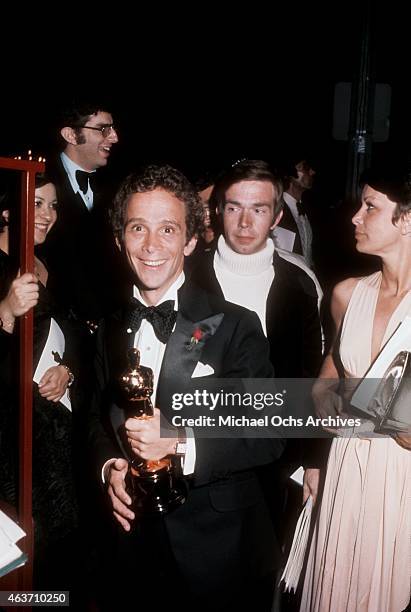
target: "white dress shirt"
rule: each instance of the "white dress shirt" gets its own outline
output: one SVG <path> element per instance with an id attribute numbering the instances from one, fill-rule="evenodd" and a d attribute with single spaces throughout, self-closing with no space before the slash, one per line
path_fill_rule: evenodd
<path id="1" fill-rule="evenodd" d="M 166 347 L 166 344 L 160 341 L 155 334 L 152 324 L 146 319 L 142 319 L 140 327 L 135 334 L 134 343 L 134 347 L 139 349 L 140 353 L 140 361 L 141 365 L 151 368 L 154 376 L 153 395 L 152 397 L 153 405 L 156 406 L 156 396 L 159 377 Z M 196 451 L 194 433 L 191 428 L 185 428 L 186 438 L 186 451 L 185 456 L 181 457 L 183 474 L 188 475 L 194 472 L 196 456 Z M 174 300 L 174 310 L 178 311 L 178 290 L 183 285 L 185 278 L 183 271 L 175 282 L 170 286 L 157 305 L 168 300 Z M 133 296 L 146 306 L 149 306 L 142 297 L 138 288 L 134 285 L 133 290 Z M 111 459 L 104 464 L 102 471 L 102 478 L 104 483 L 104 471 L 107 465 L 116 459 Z M 132 333 L 130 327 L 127 332 Z"/>
<path id="2" fill-rule="evenodd" d="M 76 177 L 76 171 L 79 170 L 84 171 L 84 169 L 74 162 L 63 152 L 62 152 L 60 156 L 64 168 L 67 174 L 72 188 L 75 193 L 79 193 L 89 211 L 92 209 L 94 200 L 93 196 L 93 192 L 89 184 L 87 193 L 83 193 L 78 184 Z"/>
<path id="3" fill-rule="evenodd" d="M 297 207 L 297 200 L 287 192 L 284 192 L 283 197 L 285 203 L 289 208 L 294 219 L 297 225 L 300 237 L 303 254 L 304 259 L 309 267 L 312 267 L 313 263 L 312 256 L 312 229 L 309 221 L 307 215 L 299 215 Z M 278 244 L 279 248 L 283 245 Z"/>

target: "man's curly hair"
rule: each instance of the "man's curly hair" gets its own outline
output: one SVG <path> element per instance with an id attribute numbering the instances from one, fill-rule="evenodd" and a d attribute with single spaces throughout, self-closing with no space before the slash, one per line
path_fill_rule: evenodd
<path id="1" fill-rule="evenodd" d="M 194 188 L 185 176 L 178 170 L 168 165 L 147 165 L 140 171 L 130 174 L 119 187 L 109 212 L 109 216 L 113 232 L 119 243 L 123 242 L 126 213 L 129 199 L 134 193 L 143 193 L 153 191 L 158 188 L 163 189 L 173 195 L 185 205 L 186 239 L 187 243 L 194 236 L 203 231 L 203 206 Z"/>

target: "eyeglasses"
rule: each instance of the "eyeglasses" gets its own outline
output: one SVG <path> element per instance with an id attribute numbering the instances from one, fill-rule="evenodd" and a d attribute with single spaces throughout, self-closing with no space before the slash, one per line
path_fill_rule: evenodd
<path id="1" fill-rule="evenodd" d="M 101 132 L 102 136 L 105 138 L 109 137 L 112 133 L 116 131 L 113 124 L 104 124 L 104 125 L 97 127 L 84 125 L 79 127 L 84 128 L 90 129 Z"/>

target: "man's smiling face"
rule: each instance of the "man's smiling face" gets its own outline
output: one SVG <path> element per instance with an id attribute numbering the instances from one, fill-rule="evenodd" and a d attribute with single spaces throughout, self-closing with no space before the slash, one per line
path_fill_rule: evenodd
<path id="1" fill-rule="evenodd" d="M 138 285 L 146 302 L 153 305 L 157 304 L 161 298 L 182 272 L 184 264 L 184 257 L 190 254 L 194 249 L 197 240 L 193 237 L 187 244 L 186 237 L 185 204 L 174 195 L 163 189 L 158 188 L 152 191 L 132 194 L 128 202 L 125 219 L 123 245 L 130 265 L 138 279 Z"/>

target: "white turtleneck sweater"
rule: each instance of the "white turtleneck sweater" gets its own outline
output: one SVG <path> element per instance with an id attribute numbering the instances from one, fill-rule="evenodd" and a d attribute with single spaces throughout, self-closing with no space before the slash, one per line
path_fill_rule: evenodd
<path id="1" fill-rule="evenodd" d="M 266 245 L 262 250 L 250 255 L 239 254 L 233 251 L 227 244 L 223 236 L 220 235 L 213 263 L 216 276 L 226 300 L 252 310 L 259 316 L 263 330 L 266 336 L 266 304 L 269 291 L 274 278 L 273 258 L 274 244 L 272 240 L 268 239 Z"/>

